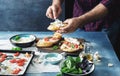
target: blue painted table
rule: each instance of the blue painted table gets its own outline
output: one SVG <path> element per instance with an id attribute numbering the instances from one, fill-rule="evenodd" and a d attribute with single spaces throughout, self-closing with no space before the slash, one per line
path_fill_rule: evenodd
<path id="1" fill-rule="evenodd" d="M 86 40 L 91 42 L 94 46 L 93 52 L 98 51 L 102 57 L 101 62 L 99 62 L 99 63 L 95 65 L 95 69 L 93 73 L 89 76 L 120 76 L 120 63 L 115 53 L 109 40 L 106 34 L 107 33 L 99 32 L 79 32 L 77 31 L 73 33 L 66 34 L 62 35 L 65 37 L 69 37 L 84 38 Z M 33 34 L 37 36 L 38 37 L 40 37 L 49 36 L 53 34 L 53 32 L 9 32 L 1 31 L 0 34 L 0 39 L 7 39 L 14 35 L 19 34 L 27 33 L 29 34 Z M 49 75 L 53 76 L 56 76 L 57 73 L 26 73 L 25 76 L 51 76 Z M 112 67 L 108 67 L 108 63 L 112 63 L 113 65 Z"/>

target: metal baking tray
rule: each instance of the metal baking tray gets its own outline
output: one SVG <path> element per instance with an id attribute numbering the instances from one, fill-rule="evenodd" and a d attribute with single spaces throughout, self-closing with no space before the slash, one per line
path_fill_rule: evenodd
<path id="1" fill-rule="evenodd" d="M 0 53 L 7 54 L 7 56 L 3 62 L 0 62 L 0 76 L 23 76 L 27 70 L 34 56 L 34 52 L 32 51 L 22 51 L 24 50 L 20 51 L 17 51 L 13 50 L 15 51 L 11 50 L 0 50 Z M 11 63 L 10 60 L 13 59 L 22 59 L 22 58 L 26 60 L 23 66 L 18 66 L 17 62 L 15 63 Z M 15 68 L 19 68 L 22 70 L 17 74 L 12 74 L 13 70 L 17 69 Z M 15 56 L 13 55 L 17 52 L 21 53 L 20 54 L 19 56 Z M 26 55 L 27 52 L 30 56 L 31 57 L 27 57 L 24 55 Z M 1 54 L 0 57 L 1 59 Z"/>

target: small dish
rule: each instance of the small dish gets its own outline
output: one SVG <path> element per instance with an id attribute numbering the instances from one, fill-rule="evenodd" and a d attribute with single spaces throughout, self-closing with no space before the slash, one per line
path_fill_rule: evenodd
<path id="1" fill-rule="evenodd" d="M 60 54 L 56 53 L 47 53 L 49 54 L 45 55 L 45 61 L 52 64 L 58 64 L 63 58 L 64 57 Z"/>
<path id="2" fill-rule="evenodd" d="M 10 41 L 13 45 L 24 48 L 26 47 L 29 47 L 33 45 L 36 39 L 36 36 L 29 34 L 19 34 L 14 36 L 13 35 L 10 39 Z"/>

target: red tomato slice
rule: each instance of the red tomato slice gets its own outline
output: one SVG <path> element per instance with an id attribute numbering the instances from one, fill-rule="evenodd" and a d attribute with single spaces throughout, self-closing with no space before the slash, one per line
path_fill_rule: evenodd
<path id="1" fill-rule="evenodd" d="M 20 54 L 21 53 L 17 52 L 13 55 L 15 56 L 19 56 Z"/>
<path id="2" fill-rule="evenodd" d="M 1 58 L 6 58 L 8 56 L 6 54 L 2 54 Z"/>
<path id="3" fill-rule="evenodd" d="M 23 66 L 24 64 L 24 62 L 19 62 L 21 63 L 17 63 L 19 67 L 20 66 Z"/>
<path id="4" fill-rule="evenodd" d="M 0 56 L 4 53 L 0 52 Z"/>
<path id="5" fill-rule="evenodd" d="M 13 70 L 12 73 L 13 74 L 17 74 L 22 70 L 19 68 L 17 68 Z"/>
<path id="6" fill-rule="evenodd" d="M 67 45 L 70 43 L 66 41 L 63 43 Z"/>
<path id="7" fill-rule="evenodd" d="M 50 38 L 53 40 L 57 40 L 58 39 L 54 37 Z"/>
<path id="8" fill-rule="evenodd" d="M 6 58 L 0 58 L 0 62 L 3 62 L 5 59 Z"/>
<path id="9" fill-rule="evenodd" d="M 75 43 L 75 48 L 78 48 L 80 46 L 76 44 Z"/>
<path id="10" fill-rule="evenodd" d="M 13 59 L 9 61 L 12 63 L 16 63 L 16 59 Z"/>
<path id="11" fill-rule="evenodd" d="M 45 37 L 47 38 L 44 38 L 45 41 L 49 41 L 49 38 Z"/>
<path id="12" fill-rule="evenodd" d="M 67 45 L 70 47 L 72 47 L 73 44 L 69 42 Z"/>
<path id="13" fill-rule="evenodd" d="M 19 63 L 24 62 L 27 60 L 25 59 L 20 59 L 15 62 Z"/>

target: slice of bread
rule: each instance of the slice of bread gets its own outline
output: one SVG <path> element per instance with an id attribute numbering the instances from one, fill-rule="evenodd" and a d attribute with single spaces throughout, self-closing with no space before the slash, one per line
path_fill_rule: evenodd
<path id="1" fill-rule="evenodd" d="M 50 47 L 55 44 L 59 42 L 62 37 L 62 34 L 58 33 L 54 33 L 54 35 L 50 37 L 46 37 L 39 40 L 36 45 L 38 47 Z"/>
<path id="2" fill-rule="evenodd" d="M 67 52 L 74 52 L 80 50 L 79 46 L 80 42 L 79 43 L 78 39 L 74 38 L 64 38 L 64 42 L 63 43 L 60 47 L 61 50 Z"/>
<path id="3" fill-rule="evenodd" d="M 60 47 L 61 50 L 67 52 L 74 52 L 79 50 L 81 48 L 77 47 L 77 49 L 74 44 L 72 44 L 70 43 L 69 45 L 65 44 L 63 43 Z M 71 44 L 71 47 L 70 45 Z M 77 46 L 78 46 L 78 45 L 77 44 Z"/>
<path id="4" fill-rule="evenodd" d="M 50 23 L 50 24 L 47 29 L 52 31 L 56 31 L 63 27 L 67 26 L 67 24 L 66 24 L 61 21 L 57 19 L 58 20 L 53 21 L 55 22 Z"/>
<path id="5" fill-rule="evenodd" d="M 50 47 L 54 44 L 52 42 L 41 40 L 39 40 L 36 44 L 37 47 L 44 47 L 42 48 L 49 47 Z"/>

